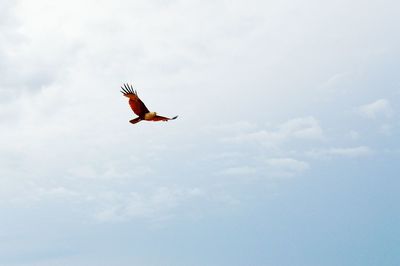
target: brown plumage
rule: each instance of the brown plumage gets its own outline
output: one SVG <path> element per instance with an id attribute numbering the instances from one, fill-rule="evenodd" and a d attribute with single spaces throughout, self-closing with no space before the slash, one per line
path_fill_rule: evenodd
<path id="1" fill-rule="evenodd" d="M 137 92 L 133 89 L 132 85 L 124 84 L 125 85 L 121 86 L 122 91 L 121 92 L 125 97 L 129 98 L 129 104 L 131 108 L 136 115 L 138 115 L 138 117 L 129 121 L 130 123 L 134 124 L 139 122 L 143 120 L 150 121 L 164 121 L 173 120 L 177 118 L 178 116 L 171 118 L 160 116 L 158 116 L 156 112 L 150 112 L 143 102 L 142 102 L 138 96 Z"/>

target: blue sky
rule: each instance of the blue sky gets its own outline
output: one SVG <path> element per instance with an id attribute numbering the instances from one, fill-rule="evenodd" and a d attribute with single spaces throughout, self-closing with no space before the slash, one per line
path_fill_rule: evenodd
<path id="1" fill-rule="evenodd" d="M 400 149 L 398 138 L 400 86 L 399 74 L 399 4 L 393 1 L 235 1 L 46 1 L 0 1 L 0 218 L 0 265 L 294 265 L 400 265 L 399 163 Z M 134 116 L 118 87 L 125 82 L 132 83 L 149 109 L 167 116 L 179 115 L 179 119 L 166 123 L 128 123 Z"/>

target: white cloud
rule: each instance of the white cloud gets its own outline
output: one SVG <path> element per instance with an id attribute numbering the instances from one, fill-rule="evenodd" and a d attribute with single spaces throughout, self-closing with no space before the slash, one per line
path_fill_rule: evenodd
<path id="1" fill-rule="evenodd" d="M 228 133 L 228 134 L 234 132 L 241 132 L 253 130 L 255 129 L 256 125 L 247 121 L 239 121 L 234 123 L 226 124 L 221 124 L 209 126 L 205 127 L 205 131 L 213 133 L 217 132 Z"/>
<path id="2" fill-rule="evenodd" d="M 0 206 L 5 206 L 15 208 L 34 207 L 36 208 L 51 203 L 63 206 L 70 206 L 82 213 L 82 218 L 89 221 L 93 219 L 103 222 L 112 221 L 125 221 L 137 219 L 144 219 L 156 221 L 173 216 L 174 212 L 180 208 L 183 213 L 190 213 L 191 209 L 186 206 L 193 206 L 197 200 L 203 200 L 206 194 L 204 189 L 198 187 L 168 186 L 153 186 L 145 185 L 137 180 L 129 183 L 123 180 L 111 180 L 105 181 L 100 179 L 88 180 L 79 180 L 78 185 L 76 181 L 70 182 L 58 179 L 53 182 L 46 182 L 43 180 L 35 180 L 20 182 L 22 180 L 8 180 L 4 178 L 0 180 Z M 95 181 L 96 185 L 89 185 Z M 127 184 L 130 184 L 131 188 L 127 188 Z"/>
<path id="3" fill-rule="evenodd" d="M 248 166 L 239 166 L 237 167 L 230 167 L 225 169 L 220 172 L 220 174 L 224 175 L 241 176 L 251 176 L 257 173 L 257 168 Z"/>
<path id="4" fill-rule="evenodd" d="M 100 195 L 92 200 L 100 200 L 103 205 L 95 215 L 96 219 L 103 222 L 112 221 L 120 221 L 129 220 L 133 218 L 144 218 L 157 220 L 161 220 L 167 218 L 172 215 L 172 211 L 177 208 L 186 201 L 193 201 L 193 199 L 203 196 L 204 192 L 198 188 L 185 189 L 173 187 L 160 187 L 149 194 L 143 193 L 132 192 L 125 194 L 111 191 L 110 193 Z"/>
<path id="5" fill-rule="evenodd" d="M 271 158 L 266 160 L 267 170 L 267 174 L 269 174 L 281 176 L 292 176 L 297 175 L 309 169 L 310 167 L 308 163 L 304 161 L 297 160 L 292 158 Z"/>
<path id="6" fill-rule="evenodd" d="M 294 137 L 302 139 L 322 139 L 322 130 L 320 126 L 318 121 L 313 117 L 302 117 L 300 118 L 292 119 L 283 124 L 279 126 L 279 131 L 285 135 L 289 137 L 293 136 Z"/>
<path id="7" fill-rule="evenodd" d="M 262 178 L 287 177 L 291 177 L 302 173 L 310 168 L 309 164 L 307 162 L 291 158 L 283 158 L 270 158 L 262 161 L 262 164 L 258 164 L 254 166 L 243 166 L 229 167 L 217 173 L 221 175 L 242 177 L 242 182 L 253 182 Z"/>
<path id="8" fill-rule="evenodd" d="M 341 161 L 334 161 L 321 172 L 318 161 L 304 156 L 304 151 L 312 150 L 315 157 L 363 157 L 374 152 L 368 147 L 393 148 L 395 138 L 378 139 L 355 123 L 350 125 L 342 111 L 376 99 L 378 83 L 381 95 L 393 95 L 374 106 L 357 111 L 365 117 L 386 118 L 393 112 L 399 96 L 391 92 L 399 81 L 396 71 L 399 60 L 398 1 L 266 1 L 218 0 L 212 1 L 110 0 L 21 0 L 0 2 L 0 205 L 4 218 L 0 223 L 3 244 L 0 248 L 0 265 L 20 265 L 51 265 L 142 265 L 147 263 L 165 265 L 209 265 L 210 260 L 196 261 L 196 246 L 213 242 L 211 231 L 217 220 L 229 221 L 246 213 L 259 218 L 258 206 L 276 208 L 264 202 L 280 190 L 273 178 L 330 172 L 334 176 Z M 179 115 L 179 119 L 169 123 L 141 123 L 134 126 L 127 122 L 135 116 L 119 92 L 119 84 L 132 81 L 147 106 L 163 115 Z M 187 257 L 172 253 L 182 241 L 168 241 L 177 234 L 186 238 L 193 230 L 204 239 L 188 244 Z M 174 223 L 167 231 L 142 231 L 153 221 L 165 220 L 171 217 Z M 154 259 L 154 241 L 171 246 Z M 205 216 L 201 223 L 186 221 L 185 215 Z M 381 132 L 395 135 L 396 127 L 382 126 Z M 125 226 L 96 224 L 92 229 L 93 221 L 103 223 L 123 221 Z M 364 147 L 345 135 L 349 129 L 355 130 L 350 135 L 363 141 Z M 352 185 L 363 177 L 352 174 Z M 65 255 L 61 244 L 74 253 Z M 308 196 L 298 189 L 296 196 Z M 255 256 L 254 264 L 265 258 Z M 316 188 L 326 189 L 322 181 Z M 284 202 L 291 198 L 276 197 Z M 220 258 L 230 256 L 221 252 Z M 322 143 L 327 149 L 318 149 Z M 145 240 L 150 234 L 152 241 Z"/>
<path id="9" fill-rule="evenodd" d="M 350 138 L 354 140 L 356 140 L 360 138 L 360 136 L 359 132 L 358 132 L 354 130 L 350 130 L 349 133 L 348 132 Z"/>
<path id="10" fill-rule="evenodd" d="M 319 157 L 362 157 L 367 156 L 373 154 L 373 153 L 372 149 L 366 146 L 357 146 L 359 147 L 341 148 L 332 148 L 328 149 L 314 150 L 307 152 L 307 155 L 318 158 Z"/>
<path id="11" fill-rule="evenodd" d="M 220 132 L 229 143 L 251 143 L 282 148 L 279 154 L 268 154 L 268 156 L 284 156 L 280 161 L 269 161 L 266 166 L 277 170 L 279 162 L 290 173 L 300 172 L 308 166 L 306 162 L 289 160 L 287 150 L 280 146 L 290 141 L 300 145 L 325 138 L 319 120 L 312 116 L 295 118 L 280 124 L 263 127 L 268 121 L 318 112 L 309 103 L 309 96 L 315 93 L 312 80 L 324 80 L 334 68 L 343 73 L 354 73 L 351 69 L 340 69 L 351 65 L 347 56 L 359 51 L 359 42 L 365 43 L 370 39 L 368 34 L 347 43 L 345 49 L 337 48 L 336 39 L 328 36 L 342 36 L 343 31 L 350 33 L 347 22 L 329 29 L 313 27 L 331 21 L 325 15 L 307 16 L 312 9 L 306 8 L 295 24 L 283 17 L 293 8 L 283 2 L 259 1 L 254 6 L 242 1 L 225 2 L 189 1 L 88 1 L 35 1 L 23 0 L 18 1 L 1 1 L 0 15 L 0 129 L 2 133 L 0 159 L 1 185 L 0 196 L 2 200 L 49 201 L 58 193 L 67 199 L 85 202 L 86 198 L 96 198 L 99 205 L 110 201 L 110 208 L 104 207 L 104 216 L 138 217 L 141 208 L 159 210 L 154 201 L 158 194 L 180 199 L 185 198 L 185 188 L 160 193 L 159 188 L 165 186 L 165 175 L 181 182 L 182 172 L 211 174 L 216 170 L 210 166 L 199 166 L 198 161 L 209 155 L 223 152 L 218 160 L 231 163 L 256 154 L 254 149 L 237 148 L 217 141 Z M 167 114 L 179 114 L 180 118 L 173 123 L 132 125 L 127 122 L 134 116 L 117 88 L 123 82 L 134 82 L 149 108 Z M 264 163 L 255 162 L 249 166 L 226 167 L 225 174 L 256 175 L 266 169 Z M 108 187 L 115 200 L 108 200 L 93 190 Z M 328 86 L 336 87 L 346 75 L 337 74 L 328 81 Z M 205 136 L 201 128 L 208 123 L 221 124 L 209 130 L 218 133 Z M 139 190 L 147 182 L 153 185 L 146 188 L 147 196 Z M 317 45 L 314 38 L 319 34 L 324 36 Z M 380 44 L 368 42 L 372 50 Z M 185 153 L 176 151 L 192 145 Z M 300 114 L 303 106 L 310 106 L 308 110 Z M 124 191 L 134 183 L 135 190 Z M 184 182 L 195 182 L 193 176 Z M 295 53 L 302 55 L 293 60 Z M 294 3 L 296 9 L 303 6 Z"/>
<path id="12" fill-rule="evenodd" d="M 389 101 L 386 99 L 379 99 L 374 102 L 360 106 L 357 109 L 358 113 L 363 116 L 367 118 L 373 119 L 379 117 L 389 117 L 393 114 L 393 110 L 391 106 Z"/>
<path id="13" fill-rule="evenodd" d="M 344 72 L 342 73 L 337 73 L 330 77 L 326 82 L 322 84 L 321 88 L 330 90 L 334 90 L 338 89 L 338 88 L 341 82 L 342 84 L 344 80 L 346 80 L 350 74 L 351 73 Z"/>
<path id="14" fill-rule="evenodd" d="M 227 137 L 223 139 L 226 141 L 239 143 L 246 142 L 255 142 L 269 146 L 277 145 L 283 142 L 293 140 L 321 140 L 323 137 L 323 132 L 320 126 L 318 121 L 313 117 L 303 117 L 292 119 L 275 127 L 275 129 L 269 130 L 263 130 L 255 131 L 248 133 L 242 133 L 232 137 Z"/>

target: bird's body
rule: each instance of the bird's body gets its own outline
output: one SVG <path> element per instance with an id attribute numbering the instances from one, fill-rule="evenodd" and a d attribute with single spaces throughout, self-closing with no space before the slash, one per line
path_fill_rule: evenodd
<path id="1" fill-rule="evenodd" d="M 138 96 L 136 91 L 134 91 L 132 86 L 127 84 L 124 84 L 123 88 L 121 85 L 123 95 L 129 98 L 129 104 L 131 108 L 136 115 L 138 115 L 138 117 L 129 121 L 130 123 L 134 124 L 139 122 L 143 120 L 148 121 L 167 121 L 176 119 L 178 117 L 169 118 L 161 116 L 158 116 L 156 112 L 150 112 L 148 109 L 140 99 Z"/>
<path id="2" fill-rule="evenodd" d="M 153 118 L 157 116 L 157 113 L 155 112 L 149 112 L 144 115 L 144 120 L 151 121 L 152 121 Z"/>

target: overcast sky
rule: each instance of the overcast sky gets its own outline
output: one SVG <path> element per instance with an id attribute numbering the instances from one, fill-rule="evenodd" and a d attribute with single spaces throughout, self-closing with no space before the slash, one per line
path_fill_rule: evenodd
<path id="1" fill-rule="evenodd" d="M 201 1 L 159 0 L 57 0 L 0 0 L 0 265 L 70 266 L 135 265 L 151 266 L 176 265 L 305 265 L 400 265 L 400 231 L 399 128 L 400 70 L 400 3 L 388 0 L 319 1 L 315 0 L 252 1 L 232 0 Z M 149 109 L 165 116 L 179 115 L 179 119 L 166 123 L 141 122 L 133 126 L 128 121 L 135 117 L 118 88 L 124 83 L 132 84 Z"/>

